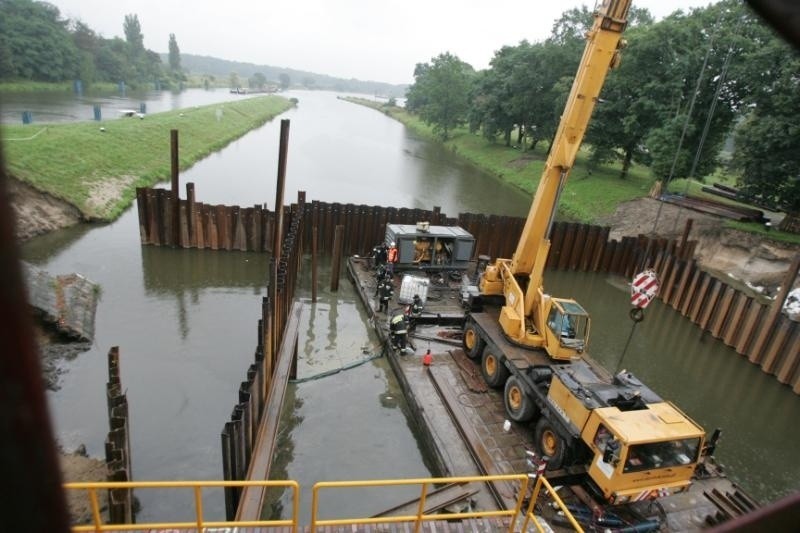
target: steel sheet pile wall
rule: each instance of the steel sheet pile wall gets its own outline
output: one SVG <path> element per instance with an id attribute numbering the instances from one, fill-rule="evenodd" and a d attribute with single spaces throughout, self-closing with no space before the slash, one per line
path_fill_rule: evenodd
<path id="1" fill-rule="evenodd" d="M 108 472 L 108 481 L 119 482 L 132 481 L 131 472 L 130 438 L 129 429 L 129 413 L 126 395 L 122 391 L 120 375 L 119 352 L 119 347 L 112 347 L 108 354 L 108 365 L 109 377 L 107 385 L 107 401 L 109 425 L 110 429 L 105 444 L 106 463 Z M 133 520 L 133 489 L 111 489 L 108 496 L 110 524 L 130 524 Z"/>
<path id="2" fill-rule="evenodd" d="M 224 480 L 243 480 L 251 478 L 248 474 L 256 456 L 267 456 L 267 476 L 275 440 L 259 445 L 259 430 L 264 417 L 272 413 L 276 421 L 280 412 L 273 413 L 272 404 L 281 404 L 289 371 L 277 364 L 286 358 L 279 347 L 286 344 L 286 325 L 289 320 L 302 251 L 302 215 L 303 195 L 290 209 L 290 223 L 285 226 L 281 258 L 276 266 L 271 259 L 271 272 L 275 273 L 268 285 L 267 294 L 273 295 L 262 298 L 262 315 L 258 323 L 258 336 L 254 359 L 247 371 L 247 379 L 240 384 L 237 403 L 234 407 L 230 421 L 226 423 L 221 434 L 223 463 Z M 234 519 L 243 497 L 242 488 L 225 488 L 226 515 L 229 520 Z M 296 349 L 296 330 L 293 341 Z"/>
<path id="3" fill-rule="evenodd" d="M 743 355 L 767 373 L 775 376 L 779 382 L 789 385 L 796 394 L 800 394 L 800 324 L 791 320 L 781 312 L 784 300 L 796 278 L 800 261 L 800 257 L 796 258 L 786 275 L 778 297 L 769 305 L 763 304 L 699 268 L 693 259 L 679 257 L 664 253 L 657 258 L 656 269 L 662 282 L 659 298 L 688 318 L 702 329 Z"/>
<path id="4" fill-rule="evenodd" d="M 272 226 L 274 222 L 274 213 L 267 210 L 265 205 L 256 205 L 250 209 L 237 206 L 211 205 L 196 202 L 194 184 L 186 183 L 186 200 L 177 200 L 178 216 L 174 217 L 175 205 L 175 195 L 171 190 L 147 188 L 137 188 L 137 202 L 139 217 L 141 243 L 162 246 L 176 246 L 186 248 L 205 248 L 215 250 L 226 250 L 272 252 Z"/>

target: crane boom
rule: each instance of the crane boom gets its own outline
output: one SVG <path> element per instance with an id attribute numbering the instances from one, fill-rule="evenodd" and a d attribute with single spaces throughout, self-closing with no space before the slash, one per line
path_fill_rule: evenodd
<path id="1" fill-rule="evenodd" d="M 485 295 L 502 295 L 506 298 L 500 319 L 504 333 L 514 342 L 524 346 L 545 348 L 552 357 L 568 358 L 583 350 L 582 342 L 566 350 L 558 350 L 552 345 L 561 343 L 559 334 L 548 336 L 545 322 L 551 306 L 543 290 L 543 272 L 550 246 L 548 235 L 557 208 L 559 197 L 575 160 L 607 73 L 619 63 L 619 52 L 622 47 L 621 35 L 626 26 L 631 0 L 603 0 L 596 10 L 594 23 L 587 35 L 587 43 L 543 171 L 542 175 L 517 247 L 512 259 L 498 259 L 487 270 L 481 283 L 481 292 Z"/>

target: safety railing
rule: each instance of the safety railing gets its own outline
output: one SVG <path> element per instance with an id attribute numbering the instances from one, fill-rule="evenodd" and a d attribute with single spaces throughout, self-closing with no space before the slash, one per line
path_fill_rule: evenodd
<path id="1" fill-rule="evenodd" d="M 296 533 L 299 515 L 299 485 L 296 481 L 288 480 L 274 481 L 188 481 L 144 482 L 93 482 L 65 483 L 65 489 L 78 491 L 83 490 L 88 492 L 93 517 L 91 525 L 77 525 L 72 527 L 72 532 L 96 532 L 136 530 L 195 529 L 202 532 L 206 528 L 277 526 L 292 526 L 292 531 Z M 195 522 L 177 522 L 122 524 L 104 524 L 101 517 L 98 491 L 111 489 L 192 489 L 194 494 Z M 250 486 L 277 487 L 292 488 L 292 519 L 279 520 L 229 521 L 206 521 L 203 516 L 202 493 L 203 488 L 245 487 Z"/>
<path id="2" fill-rule="evenodd" d="M 500 517 L 509 517 L 508 532 L 526 531 L 531 521 L 539 532 L 545 531 L 533 512 L 543 488 L 558 506 L 575 531 L 583 533 L 582 529 L 548 481 L 542 476 L 537 476 L 527 507 L 523 512 L 523 503 L 528 492 L 529 476 L 525 474 L 506 475 L 357 481 L 319 482 L 313 486 L 310 531 L 315 532 L 317 527 L 403 522 L 414 522 L 414 533 L 419 533 L 423 521 Z M 95 532 L 141 530 L 195 529 L 202 532 L 208 528 L 289 526 L 296 533 L 299 519 L 299 483 L 291 480 L 271 480 L 267 481 L 183 481 L 161 482 L 102 482 L 68 483 L 63 486 L 70 491 L 87 491 L 92 512 L 92 524 L 72 526 L 72 532 Z M 124 524 L 106 524 L 102 521 L 98 491 L 114 489 L 191 489 L 194 495 L 195 521 Z M 401 485 L 420 485 L 420 495 L 416 514 L 410 515 L 361 518 L 357 517 L 330 519 L 320 519 L 318 510 L 320 490 L 326 489 L 387 487 Z M 203 515 L 202 490 L 207 488 L 243 487 L 277 487 L 292 488 L 292 518 L 280 520 L 228 521 L 206 521 Z M 425 513 L 426 499 L 429 486 L 455 483 L 490 482 L 494 481 L 517 482 L 519 487 L 514 508 L 503 510 L 489 510 L 454 513 Z M 523 524 L 520 529 L 514 528 L 521 518 Z"/>
<path id="3" fill-rule="evenodd" d="M 583 533 L 583 530 L 554 489 L 544 476 L 536 476 L 536 481 L 532 495 L 529 504 L 525 513 L 525 517 L 520 531 L 525 532 L 531 520 L 539 532 L 545 531 L 535 516 L 533 512 L 543 486 L 547 492 L 557 505 L 576 532 Z"/>
<path id="4" fill-rule="evenodd" d="M 529 476 L 525 474 L 509 475 L 476 476 L 458 477 L 359 481 L 319 482 L 314 485 L 312 496 L 311 533 L 318 527 L 327 526 L 360 525 L 397 522 L 414 522 L 414 533 L 418 533 L 424 521 L 443 520 L 454 520 L 472 518 L 509 517 L 508 533 L 513 533 L 521 515 L 524 499 L 528 491 Z M 359 518 L 355 517 L 331 519 L 320 519 L 318 509 L 321 489 L 347 489 L 396 486 L 400 485 L 421 485 L 418 508 L 416 515 L 386 516 L 371 518 Z M 426 499 L 429 486 L 453 483 L 484 482 L 490 481 L 518 482 L 519 486 L 515 507 L 511 509 L 492 511 L 472 511 L 456 513 L 425 513 Z M 551 495 L 578 532 L 583 531 L 550 485 L 539 475 L 523 520 L 523 532 L 532 518 L 538 530 L 543 531 L 533 513 L 535 503 L 543 485 Z"/>

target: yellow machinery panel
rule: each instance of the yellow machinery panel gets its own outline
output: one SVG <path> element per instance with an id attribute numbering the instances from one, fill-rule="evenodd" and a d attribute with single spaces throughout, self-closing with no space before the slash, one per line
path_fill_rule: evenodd
<path id="1" fill-rule="evenodd" d="M 551 383 L 548 393 L 548 397 L 559 407 L 564 415 L 579 429 L 583 428 L 590 415 L 590 410 L 586 408 L 580 400 L 576 398 L 557 376 L 554 376 Z"/>
<path id="2" fill-rule="evenodd" d="M 499 319 L 500 324 L 504 332 L 516 332 L 520 330 L 521 326 L 521 319 L 514 309 L 505 305 L 502 309 Z"/>

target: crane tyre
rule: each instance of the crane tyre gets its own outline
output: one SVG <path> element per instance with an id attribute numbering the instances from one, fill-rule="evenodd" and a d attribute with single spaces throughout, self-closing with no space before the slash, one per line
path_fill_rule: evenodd
<path id="1" fill-rule="evenodd" d="M 566 450 L 566 444 L 564 440 L 555 430 L 550 421 L 543 417 L 536 423 L 535 434 L 535 440 L 536 448 L 540 455 L 548 457 L 547 470 L 555 470 L 560 469 L 564 461 Z"/>
<path id="2" fill-rule="evenodd" d="M 477 360 L 481 355 L 485 345 L 485 341 L 480 336 L 474 324 L 468 322 L 464 328 L 462 343 L 465 354 L 472 360 Z"/>
<path id="3" fill-rule="evenodd" d="M 500 359 L 489 346 L 485 346 L 482 353 L 481 364 L 481 372 L 487 385 L 493 388 L 498 389 L 502 388 L 510 374 L 509 370 L 505 366 Z"/>
<path id="4" fill-rule="evenodd" d="M 504 395 L 504 403 L 506 412 L 509 418 L 516 422 L 527 422 L 531 420 L 536 416 L 538 409 L 536 405 L 525 391 L 517 377 L 512 375 L 507 380 L 505 384 Z"/>

